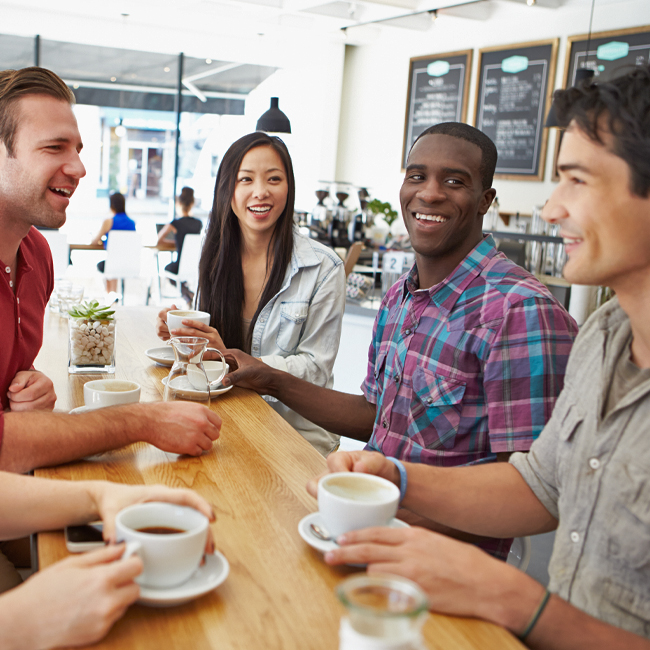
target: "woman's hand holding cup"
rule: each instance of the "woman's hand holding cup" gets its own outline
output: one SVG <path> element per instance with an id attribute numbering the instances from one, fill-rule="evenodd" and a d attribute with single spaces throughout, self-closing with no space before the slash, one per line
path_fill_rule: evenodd
<path id="1" fill-rule="evenodd" d="M 208 338 L 209 346 L 223 351 L 227 348 L 217 330 L 209 325 L 210 315 L 205 312 L 190 310 L 180 310 L 175 304 L 168 308 L 162 309 L 159 313 L 156 322 L 156 332 L 159 338 L 165 341 L 174 336 L 188 336 Z M 206 359 L 210 358 L 208 353 Z"/>

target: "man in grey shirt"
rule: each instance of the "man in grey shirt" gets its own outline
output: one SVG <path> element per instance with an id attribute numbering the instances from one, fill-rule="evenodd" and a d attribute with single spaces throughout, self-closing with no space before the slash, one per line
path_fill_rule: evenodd
<path id="1" fill-rule="evenodd" d="M 555 93 L 556 114 L 567 127 L 558 159 L 560 182 L 545 208 L 544 219 L 560 225 L 569 257 L 563 273 L 571 283 L 610 286 L 617 296 L 594 314 L 581 330 L 570 356 L 564 388 L 550 420 L 528 454 L 514 453 L 509 462 L 463 468 L 443 468 L 396 462 L 372 452 L 337 453 L 328 458 L 329 471 L 361 471 L 383 476 L 401 486 L 404 507 L 448 526 L 476 534 L 497 537 L 530 535 L 557 529 L 548 591 L 525 574 L 490 557 L 474 547 L 426 530 L 377 528 L 349 533 L 338 539 L 340 548 L 325 555 L 328 564 L 367 563 L 369 572 L 397 573 L 417 581 L 428 594 L 432 610 L 482 618 L 506 627 L 532 647 L 553 649 L 598 648 L 650 649 L 650 306 L 650 68 L 645 66 L 608 83 L 589 84 Z M 315 480 L 307 488 L 315 494 Z"/>

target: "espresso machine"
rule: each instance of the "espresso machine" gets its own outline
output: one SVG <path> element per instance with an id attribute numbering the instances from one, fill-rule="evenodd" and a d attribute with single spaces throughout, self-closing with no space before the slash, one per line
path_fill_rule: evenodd
<path id="1" fill-rule="evenodd" d="M 340 203 L 332 208 L 332 217 L 328 227 L 328 233 L 331 247 L 349 247 L 350 243 L 348 237 L 348 224 L 350 220 L 350 215 L 348 210 L 344 204 L 350 193 L 343 191 L 336 191 L 336 197 Z"/>
<path id="2" fill-rule="evenodd" d="M 364 242 L 365 236 L 365 232 L 368 225 L 368 220 L 367 207 L 369 195 L 366 188 L 360 188 L 358 194 L 360 209 L 354 217 L 350 218 L 348 228 L 348 240 L 350 245 L 358 241 Z"/>

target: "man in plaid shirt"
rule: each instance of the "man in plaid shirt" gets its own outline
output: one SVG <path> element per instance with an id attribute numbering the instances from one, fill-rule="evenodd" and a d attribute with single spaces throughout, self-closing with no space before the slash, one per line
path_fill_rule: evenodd
<path id="1" fill-rule="evenodd" d="M 230 381 L 273 396 L 328 430 L 368 442 L 368 448 L 398 459 L 447 467 L 506 459 L 513 451 L 527 451 L 549 418 L 562 386 L 568 356 L 578 328 L 572 318 L 538 280 L 497 251 L 491 237 L 482 235 L 482 219 L 497 192 L 491 187 L 497 156 L 496 147 L 486 135 L 464 123 L 443 123 L 427 129 L 412 146 L 400 195 L 402 212 L 416 257 L 414 268 L 388 291 L 376 316 L 363 395 L 350 395 L 306 384 L 233 351 L 232 355 L 240 369 L 230 375 Z M 506 555 L 509 542 L 493 541 L 483 547 L 500 556 Z"/>

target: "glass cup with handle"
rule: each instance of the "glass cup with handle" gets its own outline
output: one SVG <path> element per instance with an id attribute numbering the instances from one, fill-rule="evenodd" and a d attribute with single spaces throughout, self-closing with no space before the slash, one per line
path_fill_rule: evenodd
<path id="1" fill-rule="evenodd" d="M 204 402 L 208 407 L 210 403 L 210 392 L 220 385 L 221 381 L 228 371 L 228 366 L 222 353 L 217 348 L 208 348 L 208 339 L 201 337 L 173 337 L 167 342 L 174 349 L 175 361 L 165 382 L 164 401 L 188 400 Z M 203 355 L 208 350 L 217 354 L 221 359 L 221 366 L 214 377 L 208 377 L 203 362 Z"/>

